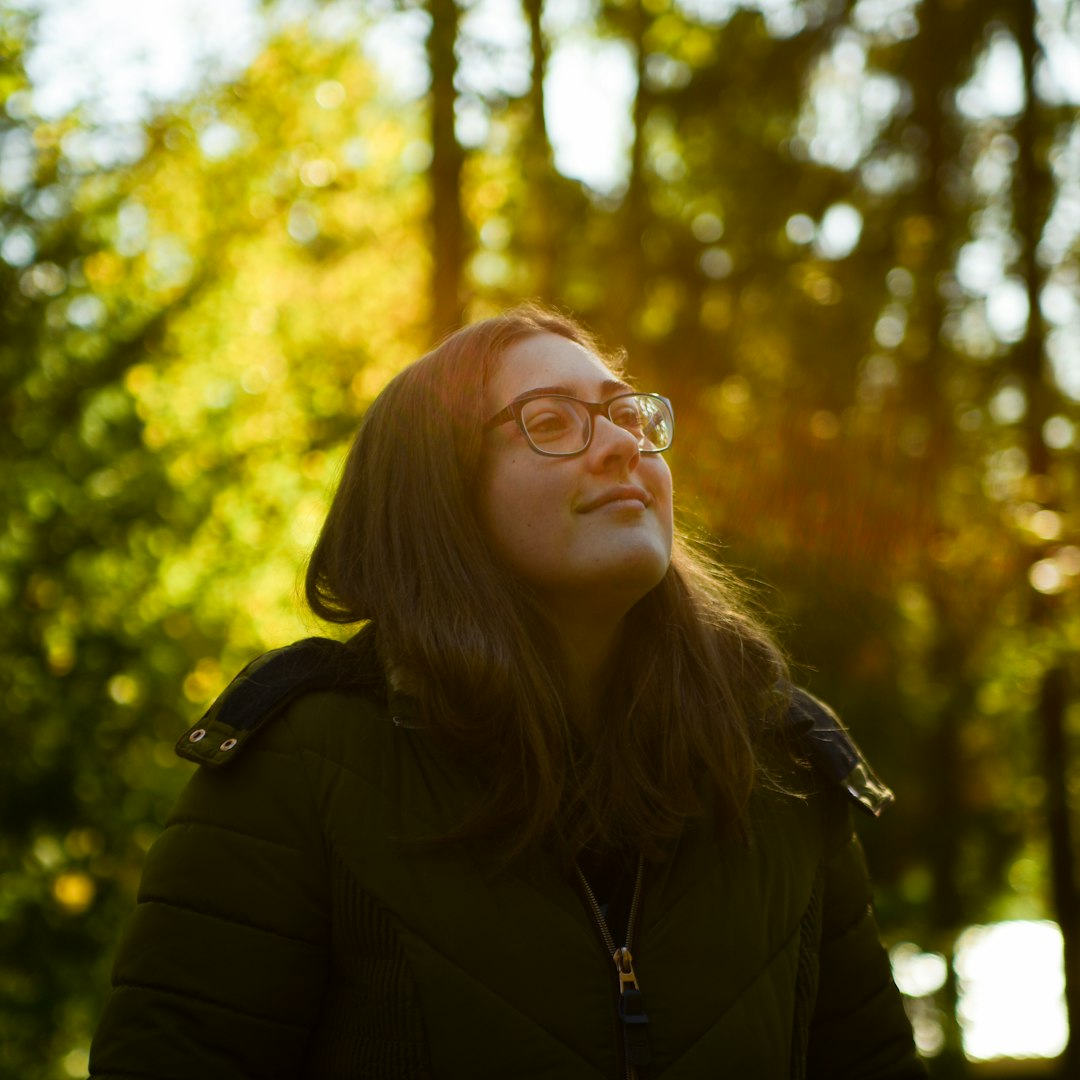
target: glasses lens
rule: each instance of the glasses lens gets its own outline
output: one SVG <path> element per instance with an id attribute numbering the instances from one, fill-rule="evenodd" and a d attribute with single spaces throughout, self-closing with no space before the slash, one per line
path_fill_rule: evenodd
<path id="1" fill-rule="evenodd" d="M 659 396 L 641 394 L 624 396 L 614 400 L 609 407 L 609 415 L 614 423 L 632 432 L 637 438 L 640 449 L 647 451 L 658 451 L 666 449 L 671 444 L 673 431 L 673 417 L 667 404 Z"/>
<path id="2" fill-rule="evenodd" d="M 581 450 L 587 445 L 589 429 L 589 413 L 580 403 L 569 399 L 556 397 L 543 397 L 533 399 L 525 403 L 521 410 L 521 421 L 528 438 L 537 449 L 550 454 L 572 454 Z"/>

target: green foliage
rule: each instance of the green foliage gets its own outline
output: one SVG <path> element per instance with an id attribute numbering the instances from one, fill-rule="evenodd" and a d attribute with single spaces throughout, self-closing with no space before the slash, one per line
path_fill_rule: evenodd
<path id="1" fill-rule="evenodd" d="M 422 204 L 421 178 L 398 164 L 416 134 L 416 121 L 380 106 L 357 55 L 296 35 L 273 45 L 239 84 L 152 123 L 145 157 L 131 166 L 89 171 L 78 158 L 78 124 L 46 125 L 28 116 L 16 125 L 37 148 L 30 179 L 6 201 L 2 366 L 5 392 L 2 584 L 19 617 L 0 630 L 8 749 L 3 766 L 0 1016 L 0 1075 L 25 1075 L 43 1053 L 76 1076 L 106 983 L 107 959 L 138 879 L 139 865 L 186 774 L 171 748 L 178 734 L 250 655 L 305 631 L 294 593 L 298 566 L 317 529 L 344 444 L 364 405 L 399 365 L 416 353 L 422 331 L 424 254 L 416 220 Z"/>
<path id="2" fill-rule="evenodd" d="M 475 317 L 540 291 L 627 348 L 638 381 L 675 398 L 680 433 L 671 456 L 686 514 L 722 542 L 724 557 L 760 581 L 807 683 L 837 706 L 900 797 L 896 809 L 867 835 L 885 930 L 944 950 L 966 920 L 1050 912 L 1047 770 L 1039 734 L 1044 676 L 1078 651 L 1076 404 L 1053 380 L 1034 321 L 1020 338 L 994 329 L 985 298 L 957 269 L 965 244 L 998 243 L 1010 275 L 1025 278 L 1018 165 L 1022 117 L 968 115 L 952 105 L 994 31 L 990 5 L 924 3 L 917 23 L 866 23 L 868 5 L 796 3 L 803 23 L 780 29 L 749 4 L 710 22 L 693 6 L 646 0 L 604 5 L 590 31 L 624 42 L 644 76 L 634 108 L 635 143 L 626 190 L 603 197 L 554 172 L 536 92 L 488 101 L 489 139 L 466 155 L 458 198 L 470 233 L 465 304 Z M 424 103 L 393 101 L 351 43 L 333 44 L 297 26 L 273 41 L 240 80 L 154 118 L 139 160 L 103 167 L 94 160 L 95 132 L 75 117 L 48 123 L 35 116 L 21 64 L 28 18 L 0 4 L 0 131 L 6 163 L 0 199 L 0 442 L 8 480 L 0 490 L 0 596 L 15 617 L 0 625 L 0 683 L 8 748 L 0 769 L 0 1076 L 78 1076 L 105 986 L 113 941 L 133 900 L 141 859 L 187 774 L 172 753 L 173 740 L 251 655 L 310 631 L 296 598 L 297 571 L 318 527 L 348 436 L 370 399 L 429 339 L 431 174 Z M 1044 165 L 1075 139 L 1075 121 L 1037 100 L 1030 108 Z M 836 207 L 862 224 L 856 243 L 830 247 L 821 224 Z M 1075 238 L 1035 272 L 1075 282 Z M 843 95 L 852 111 L 845 142 L 828 128 Z M 1061 168 L 1039 212 L 1048 214 L 1067 183 Z"/>

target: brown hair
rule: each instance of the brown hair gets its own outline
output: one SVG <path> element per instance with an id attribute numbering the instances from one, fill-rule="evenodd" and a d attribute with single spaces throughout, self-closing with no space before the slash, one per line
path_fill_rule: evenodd
<path id="1" fill-rule="evenodd" d="M 780 651 L 740 599 L 741 590 L 726 571 L 693 551 L 679 529 L 666 578 L 631 609 L 595 739 L 586 751 L 568 709 L 563 663 L 555 629 L 529 588 L 496 562 L 473 509 L 473 490 L 481 452 L 485 387 L 503 352 L 517 340 L 549 332 L 590 348 L 613 368 L 622 366 L 580 325 L 551 310 L 529 304 L 461 329 L 391 380 L 366 413 L 308 568 L 305 592 L 315 613 L 335 623 L 372 622 L 383 661 L 407 674 L 425 723 L 444 744 L 466 753 L 487 778 L 488 797 L 456 836 L 493 834 L 508 859 L 540 840 L 552 841 L 565 859 L 585 848 L 639 848 L 652 858 L 711 802 L 719 821 L 739 831 L 759 767 L 758 736 L 781 705 L 774 688 L 787 669 Z"/>

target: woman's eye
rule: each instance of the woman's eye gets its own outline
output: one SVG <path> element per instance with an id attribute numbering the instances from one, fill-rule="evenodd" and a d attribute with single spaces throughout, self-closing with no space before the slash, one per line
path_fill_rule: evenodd
<path id="1" fill-rule="evenodd" d="M 565 426 L 565 418 L 555 414 L 549 414 L 542 416 L 530 419 L 529 424 L 530 431 L 535 431 L 555 429 L 561 428 Z"/>
<path id="2" fill-rule="evenodd" d="M 639 433 L 643 426 L 643 417 L 640 409 L 632 405 L 628 405 L 612 410 L 611 416 L 614 423 L 619 426 Z"/>
<path id="3" fill-rule="evenodd" d="M 546 411 L 541 413 L 533 414 L 526 418 L 526 425 L 529 435 L 534 438 L 552 438 L 560 436 L 568 430 L 569 418 L 563 413 Z"/>

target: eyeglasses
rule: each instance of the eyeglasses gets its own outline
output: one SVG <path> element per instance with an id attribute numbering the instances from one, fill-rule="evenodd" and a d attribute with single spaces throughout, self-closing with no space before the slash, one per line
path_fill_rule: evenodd
<path id="1" fill-rule="evenodd" d="M 563 395 L 540 395 L 514 400 L 484 425 L 486 431 L 515 420 L 532 449 L 545 456 L 571 456 L 584 452 L 590 445 L 594 430 L 593 416 L 604 416 L 618 427 L 635 435 L 640 453 L 656 453 L 668 449 L 672 443 L 674 422 L 672 406 L 668 399 L 656 394 L 624 393 L 598 404 Z"/>

